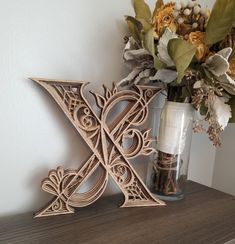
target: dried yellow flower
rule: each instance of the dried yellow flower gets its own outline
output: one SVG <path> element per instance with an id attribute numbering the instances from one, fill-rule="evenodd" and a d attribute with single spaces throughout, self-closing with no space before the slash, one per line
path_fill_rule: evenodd
<path id="1" fill-rule="evenodd" d="M 173 16 L 174 6 L 175 8 L 175 3 L 169 3 L 164 5 L 158 9 L 155 16 L 153 16 L 153 22 L 155 30 L 155 36 L 158 38 L 162 32 L 164 28 L 168 27 L 172 32 L 176 32 L 177 28 L 177 23 L 175 17 Z"/>
<path id="2" fill-rule="evenodd" d="M 205 43 L 205 33 L 203 32 L 197 31 L 195 32 L 191 32 L 188 37 L 188 41 L 192 44 L 197 48 L 196 54 L 195 55 L 198 60 L 202 60 L 206 55 L 208 51 L 208 49 Z"/>
<path id="3" fill-rule="evenodd" d="M 235 79 L 235 59 L 232 59 L 229 63 L 229 73 L 231 77 Z"/>

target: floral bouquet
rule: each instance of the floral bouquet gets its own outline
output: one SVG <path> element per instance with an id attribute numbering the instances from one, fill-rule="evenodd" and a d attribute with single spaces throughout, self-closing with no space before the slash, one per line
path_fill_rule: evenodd
<path id="1" fill-rule="evenodd" d="M 206 131 L 215 146 L 221 145 L 220 134 L 227 125 L 232 116 L 232 104 L 235 94 L 235 0 L 216 0 L 212 11 L 202 8 L 199 2 L 191 0 L 184 0 L 179 3 L 171 2 L 164 4 L 163 0 L 157 0 L 153 14 L 148 5 L 142 0 L 134 0 L 133 5 L 136 17 L 126 16 L 126 21 L 131 35 L 125 38 L 126 44 L 123 55 L 124 60 L 131 70 L 130 74 L 119 83 L 119 85 L 146 84 L 154 83 L 166 90 L 167 101 L 161 116 L 161 122 L 157 148 L 160 165 L 157 170 L 161 182 L 158 187 L 166 194 L 176 192 L 178 183 L 173 173 L 177 166 L 177 155 L 181 154 L 184 148 L 185 142 L 179 129 L 181 127 L 180 114 L 185 118 L 183 134 L 187 132 L 188 122 L 193 119 L 192 110 L 198 111 L 200 119 L 194 120 L 194 132 Z M 181 140 L 176 139 L 181 135 Z"/>

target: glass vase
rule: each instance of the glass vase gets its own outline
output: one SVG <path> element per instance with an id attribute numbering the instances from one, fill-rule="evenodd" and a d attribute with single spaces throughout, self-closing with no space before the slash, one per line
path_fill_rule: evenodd
<path id="1" fill-rule="evenodd" d="M 155 144 L 157 151 L 151 160 L 148 181 L 148 185 L 153 193 L 159 198 L 166 201 L 173 201 L 182 199 L 184 196 L 184 192 L 185 184 L 187 180 L 188 168 L 190 154 L 192 131 L 192 125 L 194 114 L 194 110 L 191 104 L 186 103 L 170 102 L 168 100 L 162 108 L 156 107 L 150 107 L 150 119 L 152 123 L 152 127 L 153 137 L 157 139 Z"/>

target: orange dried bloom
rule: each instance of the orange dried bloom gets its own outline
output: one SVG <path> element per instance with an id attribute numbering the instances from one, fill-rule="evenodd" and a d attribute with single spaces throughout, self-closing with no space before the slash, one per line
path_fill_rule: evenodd
<path id="1" fill-rule="evenodd" d="M 195 55 L 198 60 L 202 60 L 206 55 L 208 53 L 208 49 L 205 43 L 205 33 L 203 32 L 198 31 L 194 32 L 191 32 L 188 37 L 188 41 L 192 44 L 197 48 L 197 50 Z"/>
<path id="2" fill-rule="evenodd" d="M 159 8 L 157 11 L 155 16 L 153 16 L 153 22 L 155 30 L 155 34 L 158 39 L 159 37 L 162 32 L 164 28 L 168 27 L 172 32 L 176 32 L 177 28 L 177 23 L 175 18 L 173 15 L 173 14 L 175 3 L 168 3 Z"/>

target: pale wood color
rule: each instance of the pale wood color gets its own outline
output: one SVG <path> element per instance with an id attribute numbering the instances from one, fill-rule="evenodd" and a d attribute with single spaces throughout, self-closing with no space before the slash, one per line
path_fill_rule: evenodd
<path id="1" fill-rule="evenodd" d="M 235 238 L 235 197 L 229 195 L 201 185 L 193 182 L 188 182 L 186 186 L 186 196 L 184 200 L 175 202 L 170 202 L 164 207 L 148 208 L 117 208 L 117 203 L 123 199 L 122 195 L 103 197 L 93 204 L 81 209 L 72 215 L 67 215 L 32 219 L 32 213 L 28 213 L 0 218 L 0 243 L 3 244 L 223 244 Z"/>
<path id="2" fill-rule="evenodd" d="M 162 201 L 153 197 L 136 172 L 128 160 L 136 157 L 140 155 L 148 155 L 155 150 L 151 147 L 150 130 L 141 131 L 133 127 L 141 126 L 146 120 L 148 116 L 148 103 L 160 92 L 162 88 L 145 86 L 136 86 L 134 90 L 118 90 L 114 84 L 112 91 L 104 86 L 104 96 L 94 93 L 95 100 L 100 112 L 98 116 L 89 104 L 84 96 L 83 89 L 89 83 L 78 81 L 68 81 L 33 78 L 31 79 L 46 89 L 58 104 L 92 151 L 92 154 L 80 169 L 76 170 L 65 170 L 61 167 L 49 172 L 49 176 L 42 181 L 42 189 L 55 196 L 45 208 L 36 213 L 35 217 L 74 213 L 74 208 L 87 206 L 96 201 L 103 193 L 107 185 L 109 175 L 111 176 L 125 196 L 125 200 L 121 207 L 153 206 L 166 205 Z M 83 193 L 77 192 L 81 186 L 94 172 L 99 166 L 102 170 L 102 173 L 97 181 L 91 189 Z M 115 107 L 122 102 L 126 102 L 125 108 L 116 116 L 111 115 Z M 129 138 L 130 147 L 124 147 L 122 142 Z"/>

